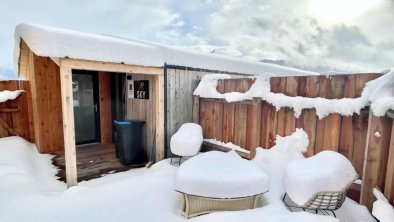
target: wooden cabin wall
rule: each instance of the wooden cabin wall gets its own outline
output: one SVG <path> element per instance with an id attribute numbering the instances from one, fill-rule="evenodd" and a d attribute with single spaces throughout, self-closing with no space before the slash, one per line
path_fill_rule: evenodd
<path id="1" fill-rule="evenodd" d="M 0 103 L 0 138 L 11 136 L 18 136 L 22 137 L 28 141 L 34 143 L 35 140 L 34 135 L 34 121 L 32 113 L 32 102 L 30 86 L 28 81 L 0 81 L 0 91 L 4 90 L 8 90 L 12 91 L 17 90 L 24 90 L 24 92 L 15 99 Z"/>
<path id="2" fill-rule="evenodd" d="M 149 99 L 145 100 L 146 99 L 127 99 L 127 119 L 132 120 L 141 120 L 145 121 L 145 139 L 144 144 L 145 148 L 148 158 L 152 155 L 153 159 L 156 155 L 156 148 L 153 148 L 153 146 L 157 146 L 157 142 L 155 141 L 156 117 L 156 98 L 155 97 L 157 88 L 156 90 L 155 86 L 156 76 L 152 75 L 135 74 L 131 74 L 132 80 L 149 80 Z"/>
<path id="3" fill-rule="evenodd" d="M 42 57 L 35 55 L 30 50 L 29 55 L 29 66 L 28 77 L 31 85 L 33 113 L 35 124 L 34 123 L 35 140 L 38 150 L 42 153 L 51 153 L 57 151 L 64 150 L 63 126 L 62 115 L 62 110 L 60 84 L 60 67 L 50 58 L 46 57 Z"/>

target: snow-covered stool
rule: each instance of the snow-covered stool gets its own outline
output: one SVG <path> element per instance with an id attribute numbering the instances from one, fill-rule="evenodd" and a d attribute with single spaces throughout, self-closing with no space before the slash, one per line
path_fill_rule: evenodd
<path id="1" fill-rule="evenodd" d="M 233 151 L 227 153 L 216 151 L 210 151 L 191 158 L 180 166 L 176 178 L 175 189 L 182 194 L 182 215 L 187 218 L 218 211 L 230 211 L 252 209 L 256 207 L 257 201 L 259 195 L 268 191 L 269 187 L 269 179 L 266 173 L 249 161 L 242 158 Z"/>
<path id="2" fill-rule="evenodd" d="M 171 151 L 173 155 L 171 158 L 171 164 L 176 163 L 180 164 L 182 157 L 189 156 L 193 156 L 197 154 L 200 150 L 203 139 L 203 134 L 201 126 L 197 124 L 193 123 L 184 123 L 178 130 L 175 134 L 171 137 L 170 144 Z M 179 156 L 179 162 L 173 162 L 174 155 Z"/>
<path id="3" fill-rule="evenodd" d="M 293 161 L 287 166 L 284 175 L 284 186 L 286 193 L 283 198 L 283 201 L 290 211 L 294 208 L 300 208 L 304 210 L 310 210 L 316 213 L 320 212 L 327 215 L 331 212 L 335 218 L 336 216 L 334 211 L 340 208 L 345 200 L 347 191 L 351 184 L 356 180 L 358 176 L 350 161 L 342 155 L 333 151 L 323 151 L 311 157 Z M 288 200 L 289 198 L 295 205 L 290 204 Z"/>

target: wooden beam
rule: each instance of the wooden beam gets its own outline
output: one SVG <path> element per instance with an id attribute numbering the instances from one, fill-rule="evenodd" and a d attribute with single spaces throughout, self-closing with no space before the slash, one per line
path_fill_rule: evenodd
<path id="1" fill-rule="evenodd" d="M 62 68 L 63 67 L 67 67 L 72 69 L 89 70 L 101 71 L 114 72 L 129 73 L 142 74 L 159 75 L 163 75 L 164 69 L 161 67 L 152 67 L 132 65 L 115 63 L 103 62 L 83 60 L 63 58 L 61 59 L 60 59 Z"/>
<path id="2" fill-rule="evenodd" d="M 164 146 L 164 112 L 165 114 L 164 105 L 164 75 L 158 75 L 155 80 L 156 98 L 155 102 L 156 114 L 156 130 L 155 134 L 156 148 L 156 161 L 160 161 L 160 160 L 164 159 L 164 151 L 165 153 Z"/>
<path id="3" fill-rule="evenodd" d="M 63 120 L 64 144 L 65 154 L 66 174 L 67 186 L 69 187 L 77 185 L 77 174 L 76 151 L 75 139 L 74 116 L 73 102 L 72 81 L 72 71 L 69 67 L 61 65 L 60 71 L 61 89 L 62 114 Z"/>
<path id="4" fill-rule="evenodd" d="M 111 144 L 112 142 L 112 129 L 111 96 L 111 90 L 110 77 L 110 73 L 106 72 L 99 72 L 98 76 L 99 80 L 99 104 L 100 110 L 99 108 L 100 116 L 100 125 L 101 143 L 104 144 Z"/>

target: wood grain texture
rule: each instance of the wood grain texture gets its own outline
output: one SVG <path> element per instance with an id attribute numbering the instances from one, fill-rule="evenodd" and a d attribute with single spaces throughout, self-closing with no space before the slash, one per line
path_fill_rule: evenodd
<path id="1" fill-rule="evenodd" d="M 253 99 L 253 103 L 252 105 L 248 105 L 247 110 L 247 116 L 246 143 L 246 147 L 249 151 L 250 149 L 250 154 L 252 158 L 255 156 L 255 150 L 260 144 L 260 140 L 261 118 L 261 107 L 262 99 L 260 98 L 255 98 Z"/>
<path id="2" fill-rule="evenodd" d="M 371 210 L 372 209 L 372 205 L 375 200 L 373 193 L 373 188 L 378 187 L 383 190 L 385 189 L 384 181 L 386 174 L 386 168 L 387 164 L 390 145 L 391 132 L 393 120 L 387 117 L 379 117 L 373 116 L 372 112 L 370 112 L 369 117 L 369 122 L 367 138 L 367 154 L 365 163 L 364 168 L 364 174 L 360 202 L 365 205 Z"/>
<path id="3" fill-rule="evenodd" d="M 110 73 L 106 72 L 99 72 L 99 88 L 99 101 L 100 121 L 100 125 L 101 143 L 106 144 L 112 144 L 112 124 L 111 101 L 111 92 L 110 77 Z"/>
<path id="4" fill-rule="evenodd" d="M 389 154 L 387 162 L 385 179 L 384 194 L 387 197 L 391 204 L 394 204 L 394 124 L 392 124 L 391 134 L 389 150 L 388 152 Z"/>
<path id="5" fill-rule="evenodd" d="M 64 148 L 63 125 L 61 93 L 60 73 L 60 69 L 50 58 L 44 57 L 40 57 L 30 53 L 29 57 L 30 59 L 30 80 L 32 96 L 32 111 L 34 118 L 34 128 L 36 145 L 40 153 L 49 153 L 65 149 Z"/>
<path id="6" fill-rule="evenodd" d="M 145 128 L 144 149 L 149 157 L 155 157 L 156 153 L 156 150 L 154 146 L 155 135 L 156 124 L 156 112 L 158 111 L 156 108 L 156 99 L 157 99 L 156 95 L 158 90 L 155 86 L 156 82 L 156 79 L 154 75 L 135 74 L 131 74 L 132 80 L 149 80 L 149 99 L 127 99 L 127 119 L 136 120 L 140 120 L 145 121 Z"/>
<path id="7" fill-rule="evenodd" d="M 62 111 L 65 115 L 62 115 L 63 131 L 63 137 L 65 157 L 66 179 L 68 187 L 75 186 L 77 185 L 77 174 L 76 151 L 75 138 L 74 115 L 73 102 L 72 79 L 72 69 L 65 67 L 61 67 L 60 70 L 61 94 Z"/>

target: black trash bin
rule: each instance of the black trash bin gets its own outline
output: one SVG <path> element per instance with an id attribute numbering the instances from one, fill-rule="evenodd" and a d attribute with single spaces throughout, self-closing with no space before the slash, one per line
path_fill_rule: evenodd
<path id="1" fill-rule="evenodd" d="M 123 165 L 140 164 L 145 163 L 147 159 L 144 149 L 144 128 L 145 122 L 137 120 L 128 120 L 126 121 L 114 121 L 114 138 L 116 153 L 117 157 Z"/>

